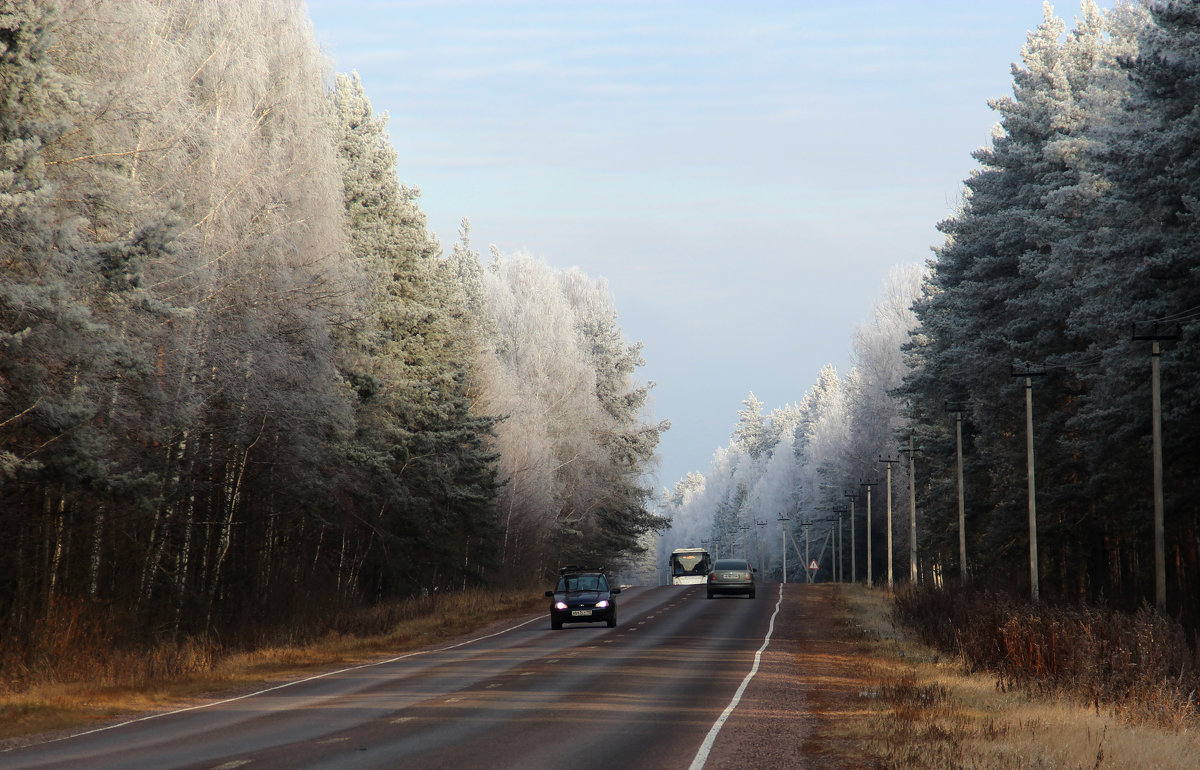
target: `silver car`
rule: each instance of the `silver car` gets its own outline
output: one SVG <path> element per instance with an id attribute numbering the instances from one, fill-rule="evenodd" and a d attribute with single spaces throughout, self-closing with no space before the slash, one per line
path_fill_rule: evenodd
<path id="1" fill-rule="evenodd" d="M 719 559 L 714 563 L 712 571 L 709 575 L 707 583 L 707 598 L 711 599 L 718 594 L 743 594 L 752 599 L 756 597 L 756 569 L 751 566 L 748 561 L 741 559 Z"/>

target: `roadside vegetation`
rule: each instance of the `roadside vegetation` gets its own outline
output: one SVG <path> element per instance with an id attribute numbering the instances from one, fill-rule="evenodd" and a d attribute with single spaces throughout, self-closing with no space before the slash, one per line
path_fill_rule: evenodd
<path id="1" fill-rule="evenodd" d="M 443 245 L 431 231 L 386 127 L 356 76 L 335 74 L 298 0 L 35 0 L 4 5 L 0 25 L 0 438 L 0 683 L 78 664 L 110 648 L 86 639 L 116 639 L 115 650 L 176 650 L 160 665 L 173 673 L 208 667 L 214 650 L 252 647 L 271 629 L 309 628 L 410 597 L 470 588 L 515 589 L 548 576 L 563 561 L 610 564 L 639 552 L 640 539 L 665 523 L 647 507 L 653 494 L 647 476 L 664 422 L 651 417 L 639 344 L 625 338 L 606 282 L 519 253 L 479 256 L 464 218 L 457 243 Z"/>
<path id="2" fill-rule="evenodd" d="M 481 629 L 496 622 L 545 608 L 541 592 L 531 590 L 500 593 L 478 589 L 410 599 L 330 616 L 324 624 L 261 635 L 256 645 L 228 648 L 211 639 L 132 646 L 120 638 L 124 623 L 107 619 L 82 606 L 64 609 L 48 621 L 37 645 L 17 649 L 9 645 L 0 647 L 0 741 L 117 718 L 121 715 L 179 707 L 197 699 L 331 667 L 344 665 L 437 643 Z"/>
<path id="3" fill-rule="evenodd" d="M 1194 707 L 1195 695 L 1183 695 L 1183 682 L 1194 681 L 1194 654 L 1182 673 L 1159 667 L 1154 674 L 1132 675 L 1142 661 L 1168 661 L 1185 654 L 1169 624 L 1145 614 L 1099 613 L 1076 617 L 1060 609 L 1018 609 L 1000 600 L 979 603 L 979 612 L 954 616 L 965 623 L 952 633 L 941 608 L 930 604 L 933 594 L 900 593 L 894 603 L 887 593 L 856 585 L 838 587 L 838 596 L 858 643 L 862 709 L 850 711 L 841 731 L 860 748 L 861 767 L 896 768 L 1191 768 L 1200 766 L 1200 720 Z M 1088 664 L 1084 663 L 1099 638 L 1112 646 Z M 1054 671 L 1051 661 L 1079 660 L 1078 669 Z M 945 650 L 926 644 L 925 638 L 941 640 Z M 929 634 L 930 619 L 942 630 L 934 637 Z"/>

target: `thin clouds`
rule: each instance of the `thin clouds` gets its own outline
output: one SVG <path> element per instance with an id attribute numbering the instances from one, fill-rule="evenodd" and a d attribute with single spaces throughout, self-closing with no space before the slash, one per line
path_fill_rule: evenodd
<path id="1" fill-rule="evenodd" d="M 656 410 L 676 426 L 663 438 L 663 485 L 706 465 L 713 447 L 723 444 L 736 407 L 751 389 L 770 407 L 799 399 L 826 362 L 845 369 L 854 328 L 864 318 L 875 288 L 894 264 L 924 262 L 974 163 L 969 154 L 986 141 L 994 118 L 985 101 L 1010 92 L 1009 66 L 1042 16 L 1040 0 L 895 2 L 597 2 L 377 2 L 313 0 L 314 27 L 344 70 L 357 69 L 377 109 L 390 111 L 402 179 L 423 189 L 422 207 L 443 243 L 454 242 L 460 218 L 470 217 L 478 248 L 527 249 L 554 264 L 578 264 L 591 275 L 608 277 L 627 336 L 645 342 L 646 378 L 657 381 Z"/>

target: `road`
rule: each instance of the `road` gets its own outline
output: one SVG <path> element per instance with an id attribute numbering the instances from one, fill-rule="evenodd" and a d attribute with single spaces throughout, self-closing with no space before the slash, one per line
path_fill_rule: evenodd
<path id="1" fill-rule="evenodd" d="M 761 586 L 756 600 L 734 597 L 705 600 L 703 587 L 638 587 L 621 592 L 618 604 L 618 626 L 573 625 L 551 632 L 546 614 L 510 623 L 453 644 L 339 671 L 183 711 L 153 716 L 54 741 L 0 753 L 0 768 L 271 768 L 573 768 L 688 768 L 754 668 L 757 653 L 763 648 L 780 595 L 777 585 Z"/>

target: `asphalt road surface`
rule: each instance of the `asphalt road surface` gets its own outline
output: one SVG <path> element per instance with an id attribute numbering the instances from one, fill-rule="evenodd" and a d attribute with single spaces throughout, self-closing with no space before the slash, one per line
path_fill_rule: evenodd
<path id="1" fill-rule="evenodd" d="M 766 640 L 780 593 L 775 585 L 760 587 L 757 600 L 729 596 L 707 601 L 703 586 L 626 589 L 618 598 L 618 626 L 611 630 L 603 624 L 571 625 L 553 632 L 546 614 L 515 621 L 460 642 L 278 686 L 265 691 L 0 753 L 0 768 L 247 768 L 572 768 L 689 768 L 703 750 L 707 737 L 738 694 Z"/>

